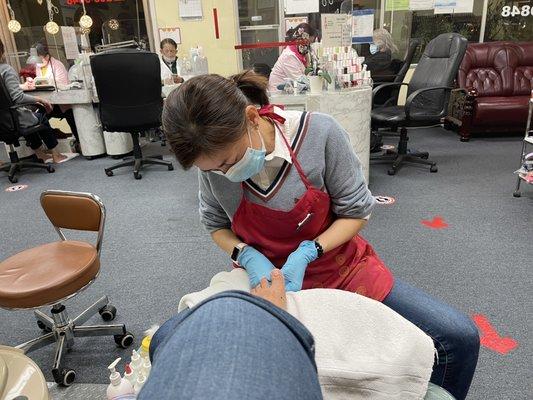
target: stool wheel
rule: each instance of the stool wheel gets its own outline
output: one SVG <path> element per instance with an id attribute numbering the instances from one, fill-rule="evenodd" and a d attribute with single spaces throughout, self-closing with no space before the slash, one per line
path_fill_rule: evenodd
<path id="1" fill-rule="evenodd" d="M 133 344 L 134 339 L 134 335 L 129 332 L 125 332 L 125 334 L 121 335 L 114 335 L 114 339 L 116 344 L 120 347 L 124 349 L 128 348 L 129 347 Z"/>
<path id="2" fill-rule="evenodd" d="M 105 171 L 106 175 L 110 177 L 114 175 L 112 170 L 108 170 L 106 169 Z"/>
<path id="3" fill-rule="evenodd" d="M 51 329 L 42 322 L 43 321 L 38 320 L 37 323 L 37 324 L 39 328 L 40 329 L 46 332 L 51 332 Z"/>
<path id="4" fill-rule="evenodd" d="M 174 168 L 172 164 L 171 163 L 168 167 L 169 172 L 170 171 L 174 170 Z"/>
<path id="5" fill-rule="evenodd" d="M 63 368 L 60 370 L 55 370 L 57 369 L 52 370 L 52 375 L 53 373 L 54 380 L 58 385 L 66 387 L 70 386 L 74 382 L 76 375 L 76 374 L 75 370 L 68 368 Z"/>
<path id="6" fill-rule="evenodd" d="M 135 172 L 134 170 L 134 178 L 137 180 L 142 179 L 142 176 L 140 172 Z"/>
<path id="7" fill-rule="evenodd" d="M 391 176 L 396 174 L 396 169 L 392 168 L 393 169 L 390 169 L 387 171 L 388 175 L 392 175 Z"/>
<path id="8" fill-rule="evenodd" d="M 55 168 L 53 166 L 49 165 L 46 169 L 48 173 L 53 173 L 55 172 Z"/>
<path id="9" fill-rule="evenodd" d="M 514 191 L 513 195 L 516 199 L 517 198 L 521 197 L 521 193 L 518 189 L 517 191 Z"/>
<path id="10" fill-rule="evenodd" d="M 114 320 L 116 316 L 117 308 L 112 305 L 107 304 L 99 310 L 99 313 L 103 320 L 107 322 Z"/>
<path id="11" fill-rule="evenodd" d="M 430 168 L 430 172 L 433 173 L 439 172 L 438 171 L 438 169 L 436 165 L 432 165 Z"/>

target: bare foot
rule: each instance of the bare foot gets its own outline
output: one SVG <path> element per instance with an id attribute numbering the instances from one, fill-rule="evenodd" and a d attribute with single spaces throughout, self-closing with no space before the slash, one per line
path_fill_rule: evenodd
<path id="1" fill-rule="evenodd" d="M 51 154 L 49 153 L 45 150 L 41 148 L 34 150 L 34 153 L 36 157 L 44 161 L 51 158 Z"/>
<path id="2" fill-rule="evenodd" d="M 272 282 L 270 286 L 266 278 L 263 278 L 258 286 L 252 289 L 251 292 L 254 295 L 262 298 L 269 301 L 280 308 L 286 310 L 287 306 L 286 294 L 284 277 L 280 270 L 274 269 L 271 273 L 271 278 Z"/>
<path id="3" fill-rule="evenodd" d="M 52 158 L 54 163 L 58 163 L 62 161 L 67 159 L 68 157 L 58 152 L 52 152 Z"/>

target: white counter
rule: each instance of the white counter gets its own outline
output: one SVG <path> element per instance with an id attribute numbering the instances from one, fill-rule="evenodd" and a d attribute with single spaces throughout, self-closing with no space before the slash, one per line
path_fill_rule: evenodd
<path id="1" fill-rule="evenodd" d="M 372 87 L 365 87 L 358 89 L 354 89 L 347 91 L 325 91 L 321 94 L 317 95 L 310 94 L 304 95 L 293 95 L 275 94 L 270 97 L 271 103 L 285 105 L 285 109 L 293 109 L 318 112 L 328 114 L 334 117 L 348 133 L 354 150 L 361 162 L 366 180 L 368 183 L 369 173 L 369 159 L 371 110 L 372 100 Z"/>

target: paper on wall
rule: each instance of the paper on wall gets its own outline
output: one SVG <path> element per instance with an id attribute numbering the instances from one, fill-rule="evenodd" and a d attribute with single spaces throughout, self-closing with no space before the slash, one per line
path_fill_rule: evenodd
<path id="1" fill-rule="evenodd" d="M 435 0 L 410 0 L 409 5 L 409 9 L 413 11 L 418 10 L 430 10 L 434 9 L 434 6 Z"/>
<path id="2" fill-rule="evenodd" d="M 352 40 L 352 19 L 349 15 L 341 14 L 321 14 L 321 21 L 322 33 L 321 42 L 324 47 L 351 46 Z"/>
<path id="3" fill-rule="evenodd" d="M 181 18 L 203 18 L 203 16 L 201 0 L 179 0 L 179 13 Z"/>
<path id="4" fill-rule="evenodd" d="M 473 13 L 473 0 L 449 0 L 450 5 L 446 5 L 446 0 L 435 0 L 434 14 L 446 14 L 469 13 Z"/>
<path id="5" fill-rule="evenodd" d="M 304 16 L 306 17 L 291 17 L 285 18 L 285 32 L 286 32 L 290 29 L 294 28 L 301 23 L 307 23 L 308 21 L 308 17 Z"/>
<path id="6" fill-rule="evenodd" d="M 61 29 L 63 40 L 65 51 L 66 58 L 70 60 L 78 58 L 79 54 L 78 44 L 75 29 L 74 27 L 62 26 Z"/>
<path id="7" fill-rule="evenodd" d="M 409 10 L 409 0 L 386 0 L 386 11 L 396 11 Z"/>
<path id="8" fill-rule="evenodd" d="M 373 39 L 374 21 L 375 9 L 366 9 L 364 10 L 354 10 L 352 13 L 352 43 L 371 43 Z"/>
<path id="9" fill-rule="evenodd" d="M 303 14 L 319 12 L 319 4 L 320 0 L 285 0 L 285 14 Z"/>
<path id="10" fill-rule="evenodd" d="M 169 38 L 173 40 L 178 44 L 181 44 L 181 37 L 180 28 L 159 28 L 159 38 L 161 42 L 164 39 Z"/>

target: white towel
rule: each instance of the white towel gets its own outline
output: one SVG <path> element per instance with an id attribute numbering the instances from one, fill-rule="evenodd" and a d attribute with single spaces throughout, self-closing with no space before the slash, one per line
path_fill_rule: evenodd
<path id="1" fill-rule="evenodd" d="M 316 347 L 315 356 L 319 377 L 324 399 L 329 400 L 359 399 L 388 400 L 394 399 L 399 400 L 424 399 L 432 369 L 435 351 L 432 340 L 421 330 L 398 314 L 381 303 L 360 295 L 335 289 L 313 289 L 287 293 L 287 311 L 303 323 L 314 336 Z M 228 290 L 250 291 L 247 274 L 243 269 L 235 269 L 230 272 L 221 272 L 213 277 L 209 287 L 201 291 L 185 295 L 180 301 L 178 309 L 190 308 L 207 298 L 217 293 Z"/>

